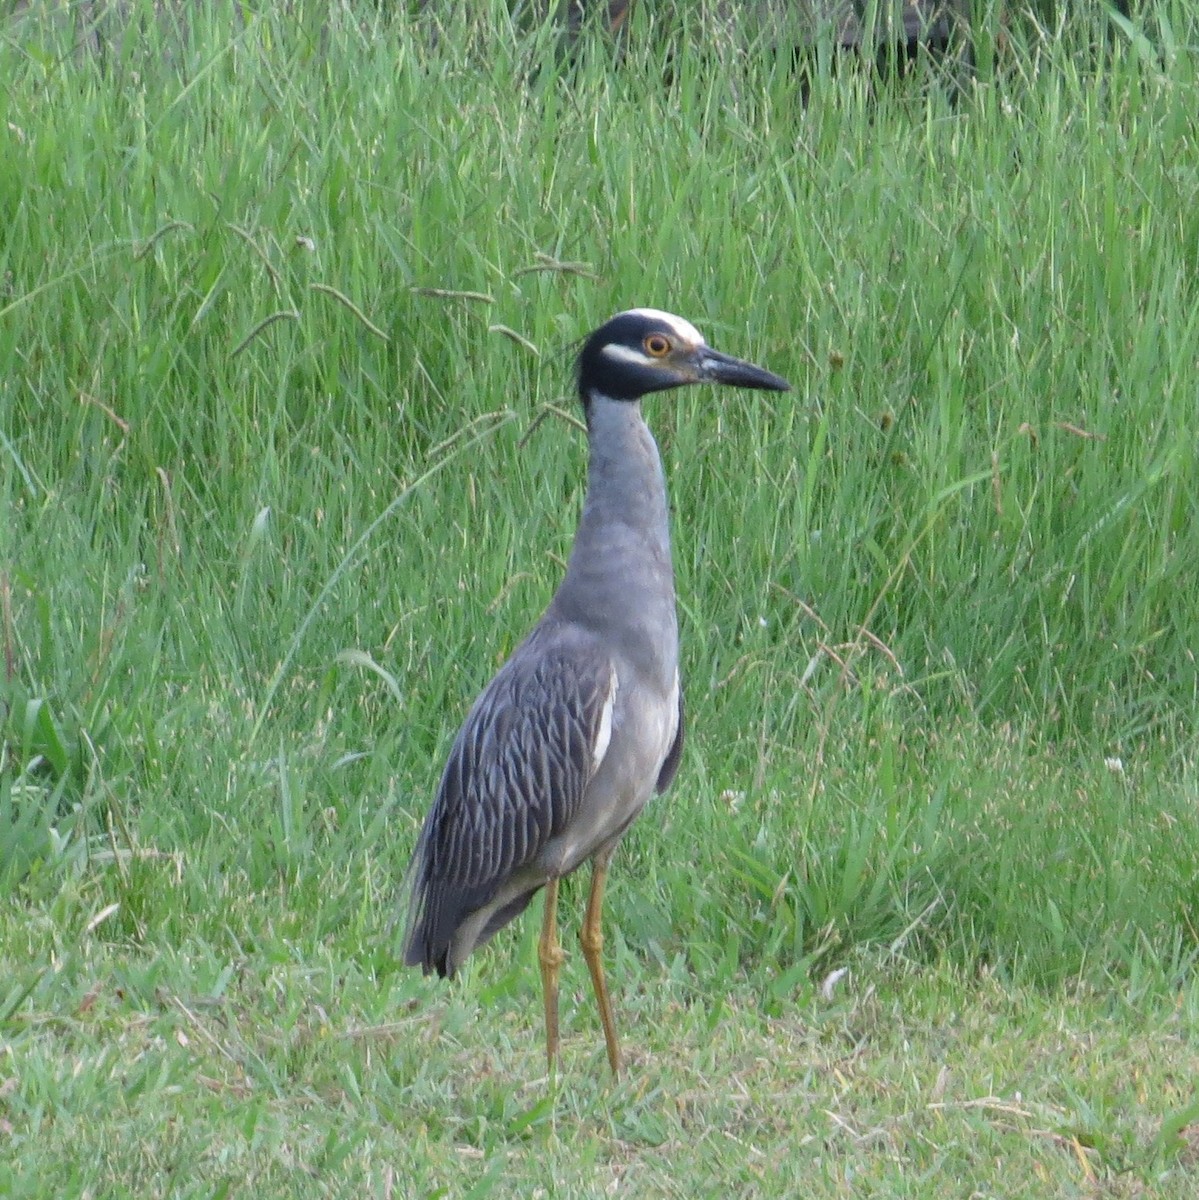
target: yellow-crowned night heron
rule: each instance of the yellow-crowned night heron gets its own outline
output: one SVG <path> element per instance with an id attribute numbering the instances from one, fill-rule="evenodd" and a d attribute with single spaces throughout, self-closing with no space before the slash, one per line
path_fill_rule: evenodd
<path id="1" fill-rule="evenodd" d="M 556 925 L 558 881 L 589 859 L 593 862 L 591 889 L 580 938 L 598 1002 L 611 1070 L 619 1072 L 620 1053 L 601 961 L 601 908 L 607 864 L 621 836 L 654 793 L 666 790 L 679 766 L 684 730 L 666 488 L 657 446 L 641 414 L 640 399 L 653 392 L 706 381 L 782 392 L 790 385 L 774 374 L 712 350 L 689 322 L 664 312 L 639 308 L 617 315 L 589 336 L 578 357 L 577 382 L 586 418 L 590 453 L 585 504 L 565 577 L 541 620 L 479 696 L 453 745 L 435 802 L 425 822 L 412 862 L 405 962 L 451 976 L 470 953 L 523 911 L 539 888 L 546 888 L 544 923 L 539 945 L 550 1070 L 558 1052 L 558 971 L 563 958 Z"/>

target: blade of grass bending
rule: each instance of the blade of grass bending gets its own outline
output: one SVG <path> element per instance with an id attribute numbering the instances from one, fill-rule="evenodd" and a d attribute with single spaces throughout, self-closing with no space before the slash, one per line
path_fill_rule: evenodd
<path id="1" fill-rule="evenodd" d="M 328 578 L 303 618 L 269 683 L 247 742 L 247 748 L 256 743 L 271 705 L 311 624 L 327 598 L 340 579 L 357 561 L 377 530 L 419 489 L 456 458 L 496 432 L 516 416 L 510 409 L 491 415 L 496 418 L 488 427 L 459 442 L 399 493 L 367 527 L 349 549 Z"/>

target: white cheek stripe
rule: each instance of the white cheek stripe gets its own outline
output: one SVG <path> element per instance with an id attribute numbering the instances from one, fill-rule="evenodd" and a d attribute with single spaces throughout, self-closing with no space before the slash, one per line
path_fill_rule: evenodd
<path id="1" fill-rule="evenodd" d="M 660 360 L 655 359 L 648 355 L 630 347 L 615 343 L 608 343 L 602 347 L 600 353 L 603 357 L 619 362 L 638 366 L 655 368 L 661 366 Z"/>

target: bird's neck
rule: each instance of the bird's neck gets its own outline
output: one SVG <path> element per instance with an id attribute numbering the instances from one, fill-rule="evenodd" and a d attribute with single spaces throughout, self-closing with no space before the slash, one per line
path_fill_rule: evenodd
<path id="1" fill-rule="evenodd" d="M 674 592 L 666 488 L 659 452 L 636 402 L 618 401 L 592 393 L 587 404 L 589 459 L 587 494 L 566 577 L 555 601 L 558 611 L 574 620 L 615 630 L 621 627 L 632 638 L 644 627 L 659 629 L 666 658 L 673 658 L 674 620 Z M 673 675 L 673 662 L 662 664 Z"/>
<path id="2" fill-rule="evenodd" d="M 587 405 L 589 456 L 587 495 L 575 544 L 586 538 L 590 543 L 608 531 L 630 531 L 648 559 L 647 565 L 671 567 L 668 506 L 664 474 L 657 445 L 642 415 L 639 402 L 615 401 L 593 392 Z M 638 555 L 630 555 L 631 546 L 624 545 L 621 553 L 635 565 Z"/>

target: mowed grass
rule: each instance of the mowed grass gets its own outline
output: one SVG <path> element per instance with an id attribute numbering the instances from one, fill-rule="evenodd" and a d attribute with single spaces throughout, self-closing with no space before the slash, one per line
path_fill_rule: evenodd
<path id="1" fill-rule="evenodd" d="M 368 7 L 189 8 L 185 21 L 135 5 L 94 50 L 67 21 L 26 14 L 0 26 L 0 643 L 0 1195 L 557 1195 L 1194 1196 L 1199 1179 L 1199 833 L 1196 766 L 1199 323 L 1199 26 L 1186 5 L 1162 3 L 1142 27 L 1099 18 L 1042 38 L 1031 21 L 984 29 L 979 77 L 957 94 L 928 70 L 892 86 L 820 63 L 806 110 L 791 63 L 692 15 L 680 30 L 637 15 L 627 56 L 590 41 L 566 64 L 552 30 L 514 29 L 497 7 L 451 27 Z M 792 395 L 679 392 L 646 403 L 671 481 L 690 736 L 677 785 L 631 831 L 615 862 L 607 905 L 609 977 L 630 1063 L 613 1084 L 579 955 L 564 968 L 564 1055 L 556 1085 L 546 1080 L 533 912 L 445 985 L 397 966 L 399 883 L 450 742 L 471 699 L 541 610 L 560 575 L 581 501 L 586 446 L 573 417 L 571 349 L 597 322 L 634 303 L 680 311 L 720 346 L 790 377 Z M 586 881 L 564 887 L 563 923 L 576 927 Z"/>

